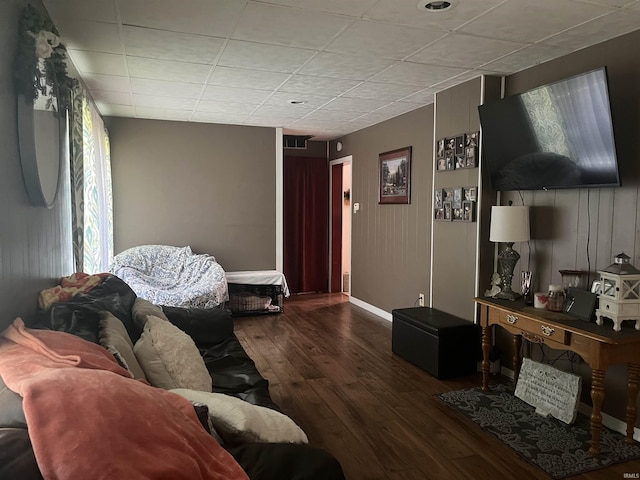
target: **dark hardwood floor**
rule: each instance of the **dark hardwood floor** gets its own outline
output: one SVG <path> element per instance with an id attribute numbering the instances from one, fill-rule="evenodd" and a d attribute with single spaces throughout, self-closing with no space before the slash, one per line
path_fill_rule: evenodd
<path id="1" fill-rule="evenodd" d="M 501 479 L 549 479 L 544 472 L 530 465 L 507 447 L 434 397 L 435 393 L 481 385 L 481 374 L 452 380 L 441 381 L 391 353 L 391 323 L 348 303 L 346 297 L 340 294 L 298 296 L 286 300 L 283 314 L 235 318 L 236 334 L 263 375 L 270 380 L 271 394 L 277 404 L 307 432 L 311 444 L 326 449 L 340 460 L 348 480 Z M 640 473 L 640 461 L 632 461 L 570 478 L 589 480 L 622 479 L 625 473 Z"/>

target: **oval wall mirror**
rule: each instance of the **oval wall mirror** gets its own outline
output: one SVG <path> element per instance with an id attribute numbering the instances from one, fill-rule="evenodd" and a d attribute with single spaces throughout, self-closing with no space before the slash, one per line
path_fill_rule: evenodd
<path id="1" fill-rule="evenodd" d="M 67 124 L 65 111 L 59 112 L 47 107 L 47 97 L 40 95 L 33 104 L 25 100 L 23 96 L 19 95 L 17 108 L 20 157 L 25 185 L 29 199 L 32 205 L 43 206 L 50 208 L 54 205 L 58 189 L 61 161 L 66 155 L 68 146 L 67 137 Z"/>

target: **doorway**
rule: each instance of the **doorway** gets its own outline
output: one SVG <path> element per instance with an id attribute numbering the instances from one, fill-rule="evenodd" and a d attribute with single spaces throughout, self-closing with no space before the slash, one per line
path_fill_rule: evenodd
<path id="1" fill-rule="evenodd" d="M 330 161 L 329 181 L 330 185 L 330 191 L 329 254 L 330 258 L 329 267 L 329 291 L 333 293 L 341 293 L 349 295 L 351 291 L 351 220 L 352 156 L 349 156 Z"/>

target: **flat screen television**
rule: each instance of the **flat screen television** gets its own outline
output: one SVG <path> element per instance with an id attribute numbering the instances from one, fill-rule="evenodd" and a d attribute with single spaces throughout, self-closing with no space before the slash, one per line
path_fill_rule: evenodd
<path id="1" fill-rule="evenodd" d="M 493 189 L 499 191 L 619 186 L 620 182 L 609 99 L 606 67 L 597 69 L 522 93 L 478 106 L 482 129 L 483 163 L 486 167 Z"/>

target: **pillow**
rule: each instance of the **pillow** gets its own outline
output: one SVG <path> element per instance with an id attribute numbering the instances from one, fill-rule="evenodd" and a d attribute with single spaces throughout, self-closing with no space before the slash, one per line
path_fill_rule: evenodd
<path id="1" fill-rule="evenodd" d="M 107 311 L 100 312 L 99 333 L 99 344 L 112 353 L 118 362 L 132 374 L 133 378 L 146 380 L 146 376 L 135 355 L 132 342 L 123 323 L 111 313 Z"/>
<path id="2" fill-rule="evenodd" d="M 153 304 L 147 300 L 137 296 L 132 307 L 132 314 L 135 326 L 141 331 L 142 331 L 149 315 L 155 316 L 164 320 L 168 320 L 163 311 L 159 306 Z"/>
<path id="3" fill-rule="evenodd" d="M 302 429 L 289 417 L 272 409 L 251 404 L 240 399 L 223 394 L 203 392 L 184 389 L 172 389 L 171 391 L 191 401 L 206 404 L 209 409 L 209 415 L 215 429 L 226 442 L 231 443 L 251 442 L 282 443 L 308 443 L 308 438 Z"/>
<path id="4" fill-rule="evenodd" d="M 182 388 L 212 392 L 212 380 L 204 362 L 193 340 L 185 333 L 169 322 L 154 315 L 149 315 L 141 337 L 134 346 L 134 352 L 144 371 L 149 382 L 154 386 L 165 389 Z"/>
<path id="5" fill-rule="evenodd" d="M 169 321 L 186 333 L 193 339 L 198 346 L 203 347 L 207 347 L 221 343 L 231 337 L 233 333 L 234 326 L 230 311 L 219 307 L 203 309 L 204 308 L 190 308 L 163 306 L 162 308 Z"/>

